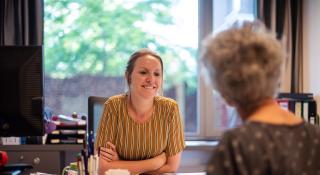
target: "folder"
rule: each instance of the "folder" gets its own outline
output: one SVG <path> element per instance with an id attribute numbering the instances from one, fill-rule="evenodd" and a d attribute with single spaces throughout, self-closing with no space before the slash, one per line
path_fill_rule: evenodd
<path id="1" fill-rule="evenodd" d="M 302 102 L 298 101 L 295 101 L 295 112 L 294 112 L 297 117 L 302 117 L 302 111 L 301 113 L 302 109 Z"/>
<path id="2" fill-rule="evenodd" d="M 302 113 L 303 115 L 302 116 L 305 121 L 309 121 L 309 101 L 305 101 L 303 102 L 303 106 L 302 111 L 303 109 Z"/>

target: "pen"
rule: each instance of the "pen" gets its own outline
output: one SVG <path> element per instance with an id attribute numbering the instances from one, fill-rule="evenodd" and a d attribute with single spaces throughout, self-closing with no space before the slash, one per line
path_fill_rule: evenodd
<path id="1" fill-rule="evenodd" d="M 82 175 L 83 170 L 83 166 L 82 157 L 80 153 L 77 155 L 77 163 L 79 175 Z"/>
<path id="2" fill-rule="evenodd" d="M 89 175 L 88 170 L 88 162 L 87 159 L 88 161 L 87 157 L 88 159 L 87 154 L 84 148 L 83 150 L 82 148 L 81 153 L 83 158 L 84 164 L 84 169 L 85 175 Z"/>

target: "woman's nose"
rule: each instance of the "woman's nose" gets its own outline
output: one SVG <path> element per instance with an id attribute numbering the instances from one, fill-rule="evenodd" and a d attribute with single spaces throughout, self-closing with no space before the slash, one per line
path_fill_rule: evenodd
<path id="1" fill-rule="evenodd" d="M 154 76 L 150 75 L 148 77 L 147 75 L 146 81 L 149 83 L 153 81 L 153 77 Z"/>

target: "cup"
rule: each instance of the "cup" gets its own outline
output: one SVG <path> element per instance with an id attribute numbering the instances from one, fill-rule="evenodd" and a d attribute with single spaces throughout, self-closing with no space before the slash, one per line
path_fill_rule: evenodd
<path id="1" fill-rule="evenodd" d="M 130 175 L 130 172 L 128 170 L 124 169 L 110 169 L 104 173 L 106 174 L 104 175 Z"/>

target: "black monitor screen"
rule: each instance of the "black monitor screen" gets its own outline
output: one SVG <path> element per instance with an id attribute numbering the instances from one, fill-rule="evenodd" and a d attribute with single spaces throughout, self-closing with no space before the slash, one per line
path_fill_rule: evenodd
<path id="1" fill-rule="evenodd" d="M 0 80 L 1 84 L 0 99 L 0 136 L 40 136 L 44 134 L 43 102 L 43 65 L 42 46 L 0 46 Z"/>

